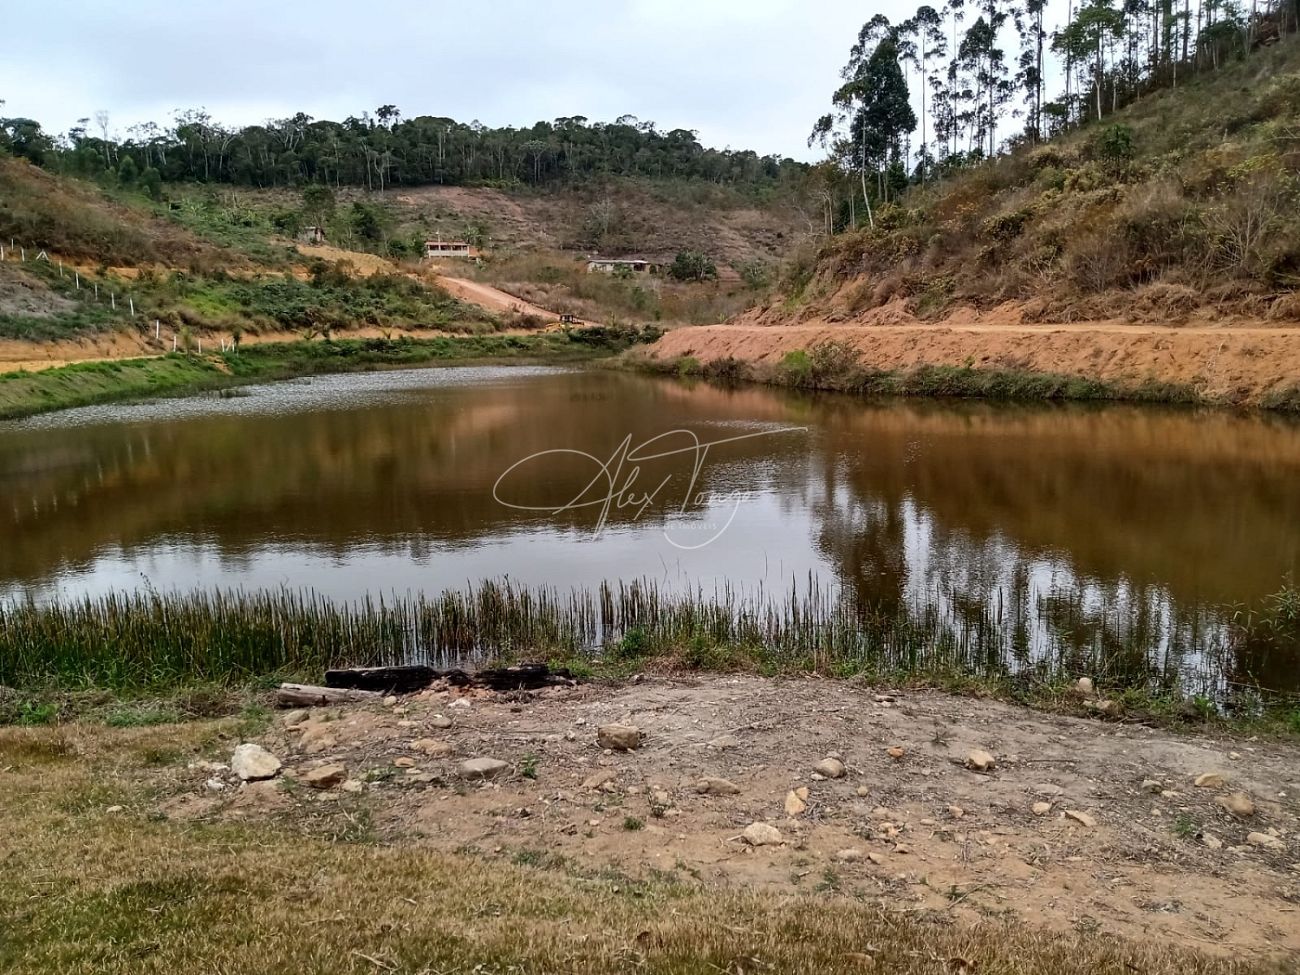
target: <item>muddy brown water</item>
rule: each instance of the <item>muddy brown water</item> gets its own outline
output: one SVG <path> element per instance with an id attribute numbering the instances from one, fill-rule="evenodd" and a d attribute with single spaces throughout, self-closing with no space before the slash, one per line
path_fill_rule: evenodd
<path id="1" fill-rule="evenodd" d="M 1300 569 L 1300 423 L 1278 416 L 1123 406 L 1082 407 L 919 401 L 876 402 L 750 387 L 731 390 L 600 370 L 483 367 L 389 372 L 259 386 L 231 398 L 210 396 L 76 410 L 0 425 L 0 596 L 48 599 L 127 589 L 304 588 L 335 598 L 441 591 L 504 576 L 527 586 L 593 587 L 607 580 L 651 580 L 666 590 L 730 588 L 778 598 L 814 583 L 888 610 L 925 606 L 955 618 L 983 614 L 1030 649 L 1047 639 L 1106 640 L 1108 631 L 1136 635 L 1152 654 L 1222 654 L 1230 605 L 1257 606 Z M 1294 660 L 1234 663 L 1272 687 L 1298 686 Z"/>

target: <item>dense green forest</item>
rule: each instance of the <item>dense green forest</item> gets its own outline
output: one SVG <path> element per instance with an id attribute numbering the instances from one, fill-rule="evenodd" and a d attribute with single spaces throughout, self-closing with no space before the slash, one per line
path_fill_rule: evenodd
<path id="1" fill-rule="evenodd" d="M 254 187 L 298 186 L 312 183 L 382 190 L 389 186 L 448 185 L 550 185 L 610 176 L 703 180 L 755 190 L 801 176 L 807 167 L 790 159 L 702 147 L 694 131 L 679 129 L 663 132 L 654 124 L 627 115 L 611 123 L 590 122 L 579 116 L 538 123 L 528 128 L 497 128 L 424 115 L 406 120 L 394 105 L 339 122 L 316 120 L 304 114 L 240 128 L 226 127 L 202 110 L 180 112 L 169 127 L 151 123 L 132 127 L 124 140 L 110 135 L 110 118 L 104 113 L 82 120 L 64 136 L 46 133 L 35 119 L 0 118 L 0 147 L 54 171 L 86 177 L 115 172 L 122 181 L 156 189 L 162 182 L 187 181 L 215 182 Z"/>

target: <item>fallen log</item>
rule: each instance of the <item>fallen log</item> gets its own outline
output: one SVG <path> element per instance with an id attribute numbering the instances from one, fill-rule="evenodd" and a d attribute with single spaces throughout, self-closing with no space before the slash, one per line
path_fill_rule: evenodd
<path id="1" fill-rule="evenodd" d="M 306 708 L 381 700 L 383 695 L 373 691 L 284 683 L 276 691 L 276 705 L 281 708 Z"/>
<path id="2" fill-rule="evenodd" d="M 329 688 L 348 689 L 384 693 L 409 693 L 426 688 L 437 681 L 445 681 L 456 687 L 486 688 L 496 691 L 508 691 L 574 684 L 568 670 L 553 671 L 544 664 L 526 664 L 468 672 L 461 669 L 439 670 L 423 665 L 384 667 L 336 669 L 327 671 L 325 679 Z"/>

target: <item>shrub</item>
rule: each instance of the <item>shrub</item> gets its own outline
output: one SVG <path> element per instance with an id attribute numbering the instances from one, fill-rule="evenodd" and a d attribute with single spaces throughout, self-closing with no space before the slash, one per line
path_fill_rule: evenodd
<path id="1" fill-rule="evenodd" d="M 680 281 L 699 281 L 717 279 L 717 267 L 712 258 L 698 251 L 685 250 L 678 253 L 668 272 L 671 277 Z"/>

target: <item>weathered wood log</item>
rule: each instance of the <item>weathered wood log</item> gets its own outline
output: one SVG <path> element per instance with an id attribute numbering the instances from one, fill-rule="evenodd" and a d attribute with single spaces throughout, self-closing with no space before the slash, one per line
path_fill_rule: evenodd
<path id="1" fill-rule="evenodd" d="M 333 688 L 347 688 L 387 693 L 408 693 L 424 689 L 439 677 L 439 671 L 427 666 L 392 666 L 385 667 L 337 669 L 328 670 L 325 675 L 326 686 Z"/>
<path id="2" fill-rule="evenodd" d="M 381 700 L 384 695 L 371 691 L 284 683 L 278 689 L 276 695 L 276 705 L 281 708 L 298 708 L 317 707 L 348 703 L 354 703 Z"/>
<path id="3" fill-rule="evenodd" d="M 409 693 L 427 688 L 436 681 L 444 680 L 454 686 L 485 688 L 497 691 L 508 691 L 566 685 L 574 683 L 567 670 L 553 671 L 544 664 L 527 664 L 470 672 L 460 669 L 440 671 L 428 666 L 411 666 L 335 669 L 326 672 L 326 683 L 329 688 L 348 689 L 387 693 Z"/>

